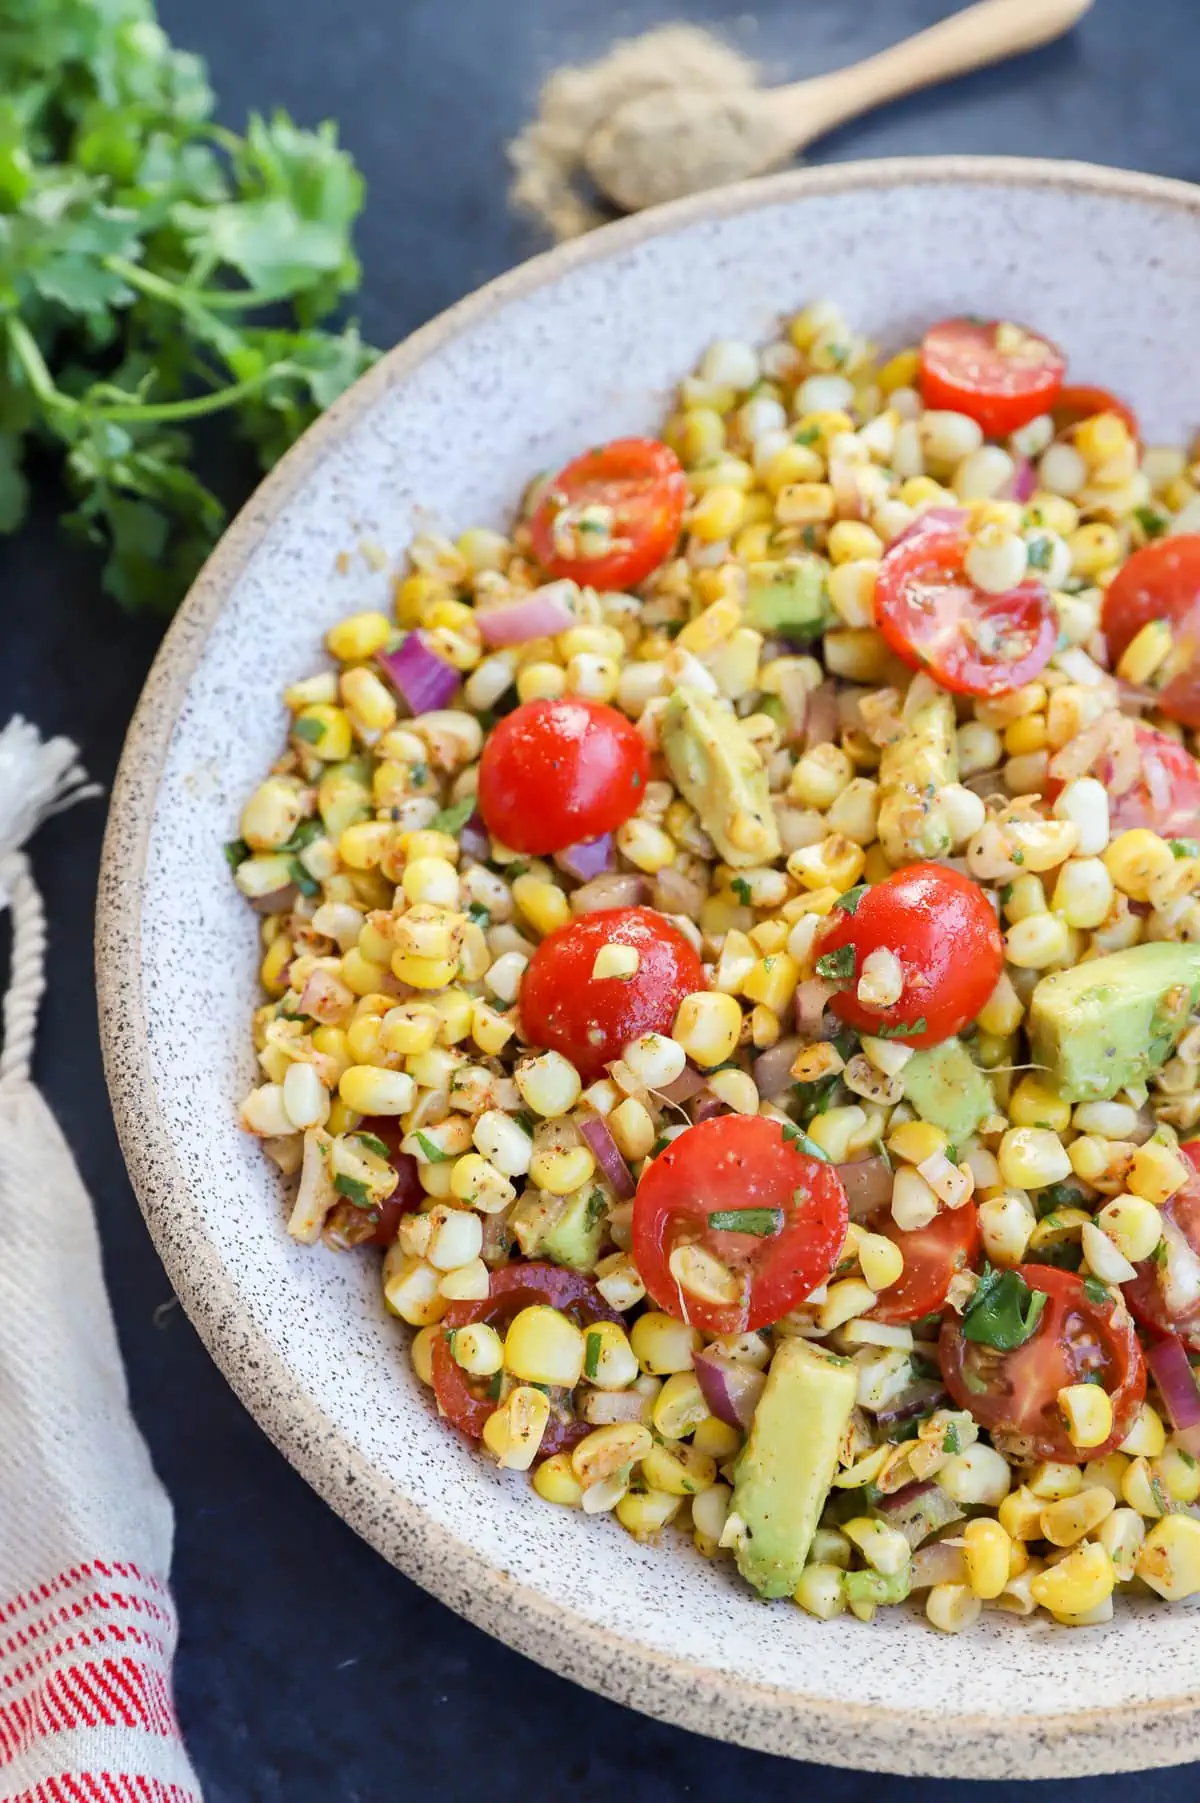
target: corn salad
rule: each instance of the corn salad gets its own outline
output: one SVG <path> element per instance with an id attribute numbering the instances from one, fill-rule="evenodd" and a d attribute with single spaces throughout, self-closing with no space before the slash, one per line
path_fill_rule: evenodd
<path id="1" fill-rule="evenodd" d="M 1186 624 L 1200 588 L 1200 466 L 1186 449 L 1143 443 L 1130 411 L 1105 391 L 1064 388 L 1061 352 L 1013 322 L 948 321 L 886 358 L 829 302 L 815 302 L 763 346 L 722 340 L 683 381 L 660 438 L 616 441 L 533 483 L 512 526 L 415 537 L 389 611 L 358 611 L 329 628 L 327 664 L 286 690 L 287 746 L 241 813 L 232 880 L 261 916 L 261 990 L 252 1033 L 261 1076 L 239 1118 L 293 1185 L 287 1231 L 305 1245 L 380 1247 L 385 1306 L 412 1329 L 411 1363 L 444 1416 L 547 1504 L 613 1517 L 638 1540 L 685 1529 L 699 1550 L 822 1620 L 913 1602 L 940 1632 L 964 1632 L 987 1610 L 1081 1626 L 1109 1620 L 1119 1590 L 1179 1600 L 1200 1590 L 1200 1188 L 1188 1143 L 1200 1124 L 1200 696 Z"/>

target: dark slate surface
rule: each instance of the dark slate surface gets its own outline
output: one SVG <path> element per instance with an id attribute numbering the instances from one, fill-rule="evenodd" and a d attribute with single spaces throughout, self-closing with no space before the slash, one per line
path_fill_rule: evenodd
<path id="1" fill-rule="evenodd" d="M 120 1160 L 101 1076 L 92 998 L 91 921 L 102 813 L 95 805 L 46 828 L 35 861 L 49 904 L 52 952 L 37 1070 L 94 1194 L 136 1410 L 179 1515 L 175 1580 L 184 1630 L 176 1677 L 180 1713 L 210 1803 L 362 1803 L 424 1792 L 523 1803 L 550 1784 L 585 1803 L 615 1795 L 643 1803 L 721 1792 L 734 1798 L 780 1792 L 828 1799 L 948 1797 L 950 1786 L 805 1768 L 710 1743 L 619 1710 L 537 1669 L 466 1626 L 385 1565 L 311 1494 L 238 1406 L 177 1307 L 144 1229 Z M 761 0 L 757 29 L 721 0 L 631 0 L 617 13 L 585 0 L 226 0 L 161 0 L 165 24 L 180 41 L 207 54 L 229 119 L 281 103 L 307 123 L 333 114 L 368 175 L 372 195 L 362 231 L 364 332 L 387 344 L 538 247 L 532 234 L 505 215 L 502 145 L 529 110 L 539 77 L 556 62 L 596 54 L 612 36 L 678 14 L 723 26 L 789 76 L 828 70 L 944 15 L 943 0 Z M 1190 178 L 1199 172 L 1193 93 L 1200 29 L 1195 0 L 1101 0 L 1072 41 L 887 110 L 819 146 L 821 159 L 952 150 L 1073 156 Z M 0 718 L 16 708 L 79 739 L 93 774 L 108 781 L 157 636 L 153 627 L 118 616 L 100 596 L 91 565 L 59 544 L 46 498 L 44 516 L 0 552 L 7 634 L 0 674 Z M 1104 1779 L 1067 1786 L 1064 1794 L 1094 1803 L 1194 1796 L 1194 1769 L 1165 1778 Z"/>

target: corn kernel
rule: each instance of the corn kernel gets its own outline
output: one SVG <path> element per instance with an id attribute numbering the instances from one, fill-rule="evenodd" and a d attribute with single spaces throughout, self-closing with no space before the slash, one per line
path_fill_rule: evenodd
<path id="1" fill-rule="evenodd" d="M 324 704 L 317 704 L 302 708 L 295 716 L 291 730 L 294 737 L 300 740 L 308 751 L 323 762 L 338 763 L 348 758 L 353 747 L 351 722 L 345 711 L 340 707 Z"/>
<path id="2" fill-rule="evenodd" d="M 630 1331 L 631 1344 L 643 1371 L 649 1375 L 666 1376 L 676 1372 L 691 1372 L 693 1352 L 699 1351 L 702 1343 L 699 1331 L 665 1314 L 652 1311 L 641 1316 L 634 1322 Z"/>
<path id="3" fill-rule="evenodd" d="M 1116 666 L 1118 676 L 1129 683 L 1141 685 L 1149 683 L 1171 656 L 1175 645 L 1174 633 L 1166 620 L 1155 620 L 1147 623 L 1137 632 L 1120 657 Z"/>
<path id="4" fill-rule="evenodd" d="M 1156 1524 L 1148 1533 L 1136 1559 L 1135 1573 L 1165 1600 L 1178 1601 L 1200 1592 L 1200 1521 L 1190 1515 L 1174 1514 Z"/>
<path id="5" fill-rule="evenodd" d="M 1104 862 L 1117 889 L 1135 901 L 1150 900 L 1150 888 L 1156 879 L 1170 874 L 1175 860 L 1169 844 L 1147 828 L 1134 828 L 1121 833 L 1108 847 L 1104 854 Z"/>
<path id="6" fill-rule="evenodd" d="M 1156 1458 L 1163 1452 L 1166 1442 L 1166 1432 L 1161 1418 L 1158 1413 L 1149 1403 L 1143 1402 L 1129 1431 L 1119 1445 L 1119 1450 L 1134 1458 Z"/>
<path id="7" fill-rule="evenodd" d="M 548 1502 L 567 1507 L 580 1507 L 582 1495 L 582 1488 L 571 1467 L 570 1454 L 558 1453 L 542 1461 L 533 1472 L 532 1483 L 537 1494 Z"/>
<path id="8" fill-rule="evenodd" d="M 1101 1386 L 1092 1384 L 1071 1384 L 1060 1389 L 1057 1396 L 1058 1406 L 1066 1422 L 1068 1434 L 1073 1444 L 1081 1448 L 1090 1448 L 1103 1444 L 1112 1434 L 1113 1416 L 1111 1399 Z"/>
<path id="9" fill-rule="evenodd" d="M 1100 1605 L 1111 1595 L 1116 1580 L 1112 1562 L 1104 1548 L 1096 1542 L 1075 1546 L 1062 1560 L 1040 1572 L 1032 1581 L 1030 1589 L 1035 1601 L 1056 1615 L 1080 1615 Z"/>
<path id="10" fill-rule="evenodd" d="M 520 1381 L 571 1389 L 579 1382 L 583 1372 L 585 1345 L 583 1333 L 561 1311 L 536 1303 L 519 1311 L 509 1326 L 504 1341 L 504 1365 Z"/>
<path id="11" fill-rule="evenodd" d="M 482 1441 L 503 1469 L 528 1470 L 535 1459 L 549 1421 L 550 1407 L 549 1400 L 541 1390 L 523 1385 L 515 1389 L 504 1403 L 484 1422 Z"/>
<path id="12" fill-rule="evenodd" d="M 989 1600 L 999 1595 L 1009 1579 L 1012 1543 L 1008 1534 L 998 1521 L 982 1517 L 968 1522 L 963 1530 L 964 1554 L 969 1586 L 973 1594 L 980 1599 Z"/>
<path id="13" fill-rule="evenodd" d="M 671 1036 L 693 1062 L 706 1070 L 722 1064 L 732 1056 L 739 1042 L 742 1023 L 742 1011 L 734 996 L 715 990 L 697 992 L 685 997 L 681 1003 L 671 1030 Z"/>
<path id="14" fill-rule="evenodd" d="M 755 961 L 743 982 L 742 993 L 747 999 L 771 1008 L 780 1015 L 792 1002 L 800 977 L 799 967 L 785 950 Z"/>
<path id="15" fill-rule="evenodd" d="M 528 1172 L 533 1183 L 555 1195 L 566 1195 L 579 1188 L 593 1176 L 595 1169 L 595 1159 L 586 1146 L 575 1146 L 562 1150 L 534 1151 Z"/>
<path id="16" fill-rule="evenodd" d="M 1057 1134 L 1047 1129 L 1031 1128 L 1011 1128 L 1003 1135 L 997 1155 L 1002 1178 L 1006 1185 L 1019 1189 L 1038 1189 L 1062 1181 L 1071 1172 L 1071 1161 Z"/>
<path id="17" fill-rule="evenodd" d="M 1152 1140 L 1136 1148 L 1126 1181 L 1131 1194 L 1159 1207 L 1187 1183 L 1190 1168 L 1181 1157 L 1167 1145 Z"/>
<path id="18" fill-rule="evenodd" d="M 1162 1218 L 1157 1208 L 1144 1198 L 1130 1194 L 1120 1194 L 1103 1205 L 1096 1215 L 1096 1224 L 1111 1240 L 1124 1258 L 1135 1265 L 1152 1256 L 1162 1237 Z"/>
<path id="19" fill-rule="evenodd" d="M 943 1632 L 957 1634 L 966 1631 L 976 1623 L 982 1611 L 982 1601 L 968 1585 L 943 1583 L 931 1587 L 926 1600 L 926 1615 L 931 1624 Z"/>

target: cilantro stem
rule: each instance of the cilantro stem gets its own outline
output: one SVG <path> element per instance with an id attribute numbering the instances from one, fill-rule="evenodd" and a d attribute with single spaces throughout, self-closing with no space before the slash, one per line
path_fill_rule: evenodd
<path id="1" fill-rule="evenodd" d="M 279 298 L 277 293 L 261 289 L 199 289 L 171 282 L 136 264 L 117 256 L 103 258 L 104 265 L 109 271 L 143 293 L 186 312 L 260 308 L 276 303 Z"/>

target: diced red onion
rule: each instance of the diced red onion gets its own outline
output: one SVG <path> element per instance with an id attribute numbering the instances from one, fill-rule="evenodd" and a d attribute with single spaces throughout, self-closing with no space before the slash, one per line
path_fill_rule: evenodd
<path id="1" fill-rule="evenodd" d="M 414 716 L 445 708 L 461 682 L 460 673 L 447 661 L 429 648 L 420 632 L 415 630 L 409 632 L 396 650 L 377 654 L 377 663 Z"/>
<path id="2" fill-rule="evenodd" d="M 1160 698 L 1154 691 L 1117 678 L 1118 704 L 1121 712 L 1128 715 L 1139 716 L 1145 712 L 1158 707 Z"/>
<path id="3" fill-rule="evenodd" d="M 629 873 L 606 873 L 583 885 L 572 893 L 569 899 L 572 911 L 580 915 L 603 909 L 643 905 L 648 900 L 649 884 L 646 877 Z"/>
<path id="4" fill-rule="evenodd" d="M 588 881 L 615 868 L 615 854 L 611 834 L 603 834 L 596 838 L 577 842 L 554 854 L 554 862 L 564 872 L 582 882 Z"/>
<path id="5" fill-rule="evenodd" d="M 949 1400 L 948 1394 L 937 1380 L 919 1379 L 876 1413 L 876 1419 L 880 1426 L 886 1427 L 921 1416 L 945 1405 Z"/>
<path id="6" fill-rule="evenodd" d="M 310 1017 L 323 1025 L 334 1025 L 346 1016 L 354 1005 L 356 996 L 332 971 L 319 967 L 311 972 L 304 985 L 300 997 L 299 1012 Z"/>
<path id="7" fill-rule="evenodd" d="M 832 682 L 824 682 L 808 692 L 807 701 L 807 710 L 804 722 L 804 748 L 807 752 L 818 746 L 835 742 L 838 734 L 838 702 L 836 688 Z"/>
<path id="8" fill-rule="evenodd" d="M 287 912 L 294 906 L 299 894 L 298 887 L 294 884 L 288 884 L 267 894 L 249 898 L 251 909 L 261 914 L 273 914 Z"/>
<path id="9" fill-rule="evenodd" d="M 726 1424 L 743 1429 L 749 1428 L 766 1380 L 765 1373 L 752 1366 L 732 1360 L 710 1347 L 693 1354 L 693 1365 L 702 1395 L 711 1413 Z"/>
<path id="10" fill-rule="evenodd" d="M 475 619 L 484 642 L 490 647 L 505 647 L 544 637 L 554 637 L 570 628 L 575 622 L 573 600 L 578 591 L 574 582 L 560 581 L 545 585 L 516 599 L 476 610 Z"/>
<path id="11" fill-rule="evenodd" d="M 1200 1393 L 1182 1341 L 1178 1336 L 1168 1336 L 1147 1347 L 1146 1362 L 1154 1376 L 1176 1434 L 1179 1445 L 1193 1456 L 1200 1456 Z"/>
<path id="12" fill-rule="evenodd" d="M 707 1081 L 705 1075 L 688 1066 L 673 1082 L 655 1092 L 666 1101 L 679 1105 L 684 1104 L 703 1091 Z"/>
<path id="13" fill-rule="evenodd" d="M 490 835 L 477 809 L 459 831 L 459 842 L 461 853 L 480 861 L 488 859 L 491 854 L 491 844 Z"/>
<path id="14" fill-rule="evenodd" d="M 653 905 L 663 913 L 683 916 L 690 920 L 697 921 L 707 894 L 705 886 L 667 866 L 655 876 L 653 886 Z"/>
<path id="15" fill-rule="evenodd" d="M 824 1026 L 824 1016 L 827 1003 L 836 992 L 836 986 L 823 979 L 814 977 L 803 981 L 798 985 L 795 996 L 796 1023 L 799 1034 L 809 1041 L 830 1037 Z"/>
<path id="16" fill-rule="evenodd" d="M 1012 474 L 1001 487 L 998 498 L 1015 501 L 1024 505 L 1032 496 L 1037 489 L 1037 476 L 1035 468 L 1030 459 L 1021 454 L 1014 454 L 1014 466 Z"/>
<path id="17" fill-rule="evenodd" d="M 929 1588 L 942 1583 L 963 1583 L 966 1577 L 965 1562 L 962 1548 L 942 1540 L 919 1546 L 914 1552 L 911 1567 L 911 1586 L 913 1590 Z"/>
<path id="18" fill-rule="evenodd" d="M 693 1112 L 693 1122 L 698 1123 L 711 1118 L 720 1113 L 725 1105 L 719 1097 L 710 1091 L 706 1091 L 697 1104 Z"/>
<path id="19" fill-rule="evenodd" d="M 615 1391 L 594 1390 L 587 1393 L 581 1407 L 582 1416 L 589 1424 L 598 1426 L 621 1422 L 641 1420 L 646 1407 L 646 1399 L 638 1390 Z"/>
<path id="20" fill-rule="evenodd" d="M 1175 1218 L 1174 1212 L 1169 1204 L 1161 1212 L 1162 1237 L 1165 1255 L 1157 1271 L 1157 1278 L 1167 1315 L 1176 1320 L 1187 1318 L 1200 1300 L 1200 1257 Z"/>
<path id="21" fill-rule="evenodd" d="M 580 1131 L 606 1179 L 619 1199 L 626 1200 L 634 1195 L 636 1186 L 629 1168 L 603 1118 L 598 1116 L 580 1123 Z"/>
<path id="22" fill-rule="evenodd" d="M 863 1221 L 890 1203 L 892 1192 L 892 1172 L 886 1159 L 879 1154 L 837 1165 L 837 1169 L 847 1196 L 850 1218 L 855 1221 Z"/>
<path id="23" fill-rule="evenodd" d="M 799 1036 L 791 1036 L 781 1040 L 760 1055 L 753 1063 L 752 1074 L 760 1096 L 771 1099 L 790 1087 L 795 1080 L 791 1075 L 791 1065 L 796 1055 L 807 1042 Z"/>

